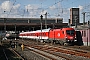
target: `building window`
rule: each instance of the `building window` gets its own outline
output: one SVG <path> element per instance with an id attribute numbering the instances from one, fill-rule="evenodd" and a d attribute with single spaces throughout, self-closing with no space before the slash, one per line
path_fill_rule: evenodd
<path id="1" fill-rule="evenodd" d="M 82 37 L 83 35 L 83 30 L 82 32 Z"/>
<path id="2" fill-rule="evenodd" d="M 86 37 L 86 31 L 84 31 L 84 37 Z"/>

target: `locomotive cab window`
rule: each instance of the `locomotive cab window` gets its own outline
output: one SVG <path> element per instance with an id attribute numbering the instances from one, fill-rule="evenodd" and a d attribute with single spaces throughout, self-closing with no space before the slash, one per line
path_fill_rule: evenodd
<path id="1" fill-rule="evenodd" d="M 76 31 L 72 30 L 66 30 L 66 34 L 70 35 L 74 35 L 74 32 Z"/>

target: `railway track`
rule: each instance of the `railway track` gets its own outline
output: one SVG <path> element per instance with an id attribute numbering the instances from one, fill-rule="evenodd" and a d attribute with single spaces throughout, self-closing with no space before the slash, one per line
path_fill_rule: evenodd
<path id="1" fill-rule="evenodd" d="M 39 45 L 37 46 L 27 47 L 31 50 L 33 50 L 33 51 L 38 53 L 49 58 L 53 60 L 61 60 L 59 59 L 64 60 L 77 60 L 75 59 L 82 60 L 90 60 L 90 52 L 79 51 L 77 50 L 66 49 L 64 48 L 65 49 L 58 47 L 60 48 L 46 45 L 45 46 Z"/>
<path id="2" fill-rule="evenodd" d="M 29 50 L 25 50 L 22 53 L 24 53 L 25 56 L 28 55 L 29 58 L 31 55 L 30 54 L 31 54 L 31 50 L 34 53 L 46 58 L 46 60 L 52 59 L 51 60 L 90 60 L 90 51 L 81 50 L 81 49 L 68 48 L 70 47 L 58 46 L 58 45 L 57 46 L 55 45 L 55 46 L 54 45 L 48 44 L 45 43 L 45 44 L 44 43 L 40 43 L 40 42 L 32 41 L 32 40 L 30 41 L 30 40 L 26 40 L 24 41 L 24 40 L 23 41 L 21 40 L 21 41 L 17 41 L 20 42 L 20 43 L 23 42 L 24 46 L 26 47 L 24 49 L 28 48 Z M 37 60 L 40 58 L 35 57 L 35 59 L 37 58 Z M 26 51 L 28 52 L 26 53 Z M 32 60 L 34 60 L 33 58 Z M 29 55 L 30 55 L 30 56 Z M 34 57 L 34 56 L 33 57 Z M 42 59 L 41 60 L 42 60 Z"/>
<path id="3" fill-rule="evenodd" d="M 22 60 L 25 60 L 25 58 L 18 53 L 18 52 L 11 48 L 10 50 L 18 57 Z"/>
<path id="4" fill-rule="evenodd" d="M 1 43 L 0 41 L 0 60 L 21 60 L 19 59 L 24 60 L 24 58 L 20 55 L 12 48 L 9 47 L 9 41 L 4 41 Z"/>
<path id="5" fill-rule="evenodd" d="M 43 56 L 48 58 L 50 60 L 71 60 L 68 58 L 64 57 L 60 57 L 47 52 L 40 50 L 29 47 L 27 48 Z"/>
<path id="6" fill-rule="evenodd" d="M 8 60 L 8 58 L 4 49 L 3 48 L 3 52 L 6 60 Z"/>
<path id="7" fill-rule="evenodd" d="M 23 56 L 21 56 L 16 52 L 12 49 L 8 48 L 10 49 L 3 48 L 5 47 L 0 47 L 0 60 L 15 60 L 15 59 L 19 60 L 19 59 L 23 60 L 25 59 L 21 57 Z"/>

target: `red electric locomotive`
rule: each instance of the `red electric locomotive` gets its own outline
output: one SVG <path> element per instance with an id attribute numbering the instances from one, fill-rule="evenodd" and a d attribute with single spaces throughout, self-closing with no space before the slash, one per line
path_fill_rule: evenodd
<path id="1" fill-rule="evenodd" d="M 64 45 L 69 43 L 70 44 L 74 44 L 75 40 L 76 42 L 75 37 L 76 33 L 74 29 L 72 28 L 63 28 L 61 29 L 54 29 L 50 30 L 49 35 L 49 40 L 53 40 L 53 42 L 58 43 L 62 44 L 60 45 L 64 44 Z"/>
<path id="2" fill-rule="evenodd" d="M 69 44 L 73 44 L 74 42 L 75 40 L 76 42 L 75 37 L 76 33 L 74 29 L 72 28 L 63 28 L 61 29 L 46 29 L 34 31 L 28 32 L 23 32 L 19 34 L 20 39 L 21 38 L 25 38 L 38 39 L 41 41 L 48 42 L 59 43 L 63 45 L 65 45 L 69 43 Z"/>

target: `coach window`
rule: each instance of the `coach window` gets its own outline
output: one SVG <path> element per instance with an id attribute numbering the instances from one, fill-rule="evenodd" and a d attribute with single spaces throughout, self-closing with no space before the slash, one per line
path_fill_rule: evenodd
<path id="1" fill-rule="evenodd" d="M 45 36 L 45 33 L 43 33 L 43 36 Z"/>
<path id="2" fill-rule="evenodd" d="M 33 35 L 34 36 L 35 36 L 34 32 Z"/>
<path id="3" fill-rule="evenodd" d="M 43 33 L 41 33 L 41 36 L 43 36 Z"/>
<path id="4" fill-rule="evenodd" d="M 34 36 L 35 36 L 34 32 L 33 35 Z"/>
<path id="5" fill-rule="evenodd" d="M 27 35 L 28 37 L 28 32 Z"/>
<path id="6" fill-rule="evenodd" d="M 31 35 L 32 37 L 32 32 Z"/>
<path id="7" fill-rule="evenodd" d="M 40 32 L 40 37 L 42 35 Z"/>
<path id="8" fill-rule="evenodd" d="M 22 36 L 22 34 L 19 35 Z"/>
<path id="9" fill-rule="evenodd" d="M 36 33 L 35 36 L 37 35 Z"/>
<path id="10" fill-rule="evenodd" d="M 44 36 L 44 33 L 42 33 L 42 36 Z"/>
<path id="11" fill-rule="evenodd" d="M 42 36 L 44 36 L 44 33 L 42 33 Z"/>
<path id="12" fill-rule="evenodd" d="M 44 36 L 46 36 L 46 33 L 44 33 Z"/>
<path id="13" fill-rule="evenodd" d="M 32 33 L 29 35 L 32 36 Z"/>
<path id="14" fill-rule="evenodd" d="M 34 35 L 37 36 L 37 33 Z"/>
<path id="15" fill-rule="evenodd" d="M 38 37 L 38 33 L 36 33 L 37 38 Z"/>
<path id="16" fill-rule="evenodd" d="M 38 33 L 36 34 L 39 36 L 40 36 Z"/>
<path id="17" fill-rule="evenodd" d="M 38 35 L 39 36 L 40 36 L 39 32 Z"/>
<path id="18" fill-rule="evenodd" d="M 35 36 L 34 32 L 33 35 L 34 36 Z"/>
<path id="19" fill-rule="evenodd" d="M 44 31 L 44 36 L 46 36 L 45 32 Z"/>
<path id="20" fill-rule="evenodd" d="M 31 34 L 28 34 L 28 36 L 31 36 Z"/>
<path id="21" fill-rule="evenodd" d="M 44 36 L 44 32 L 42 35 Z"/>

